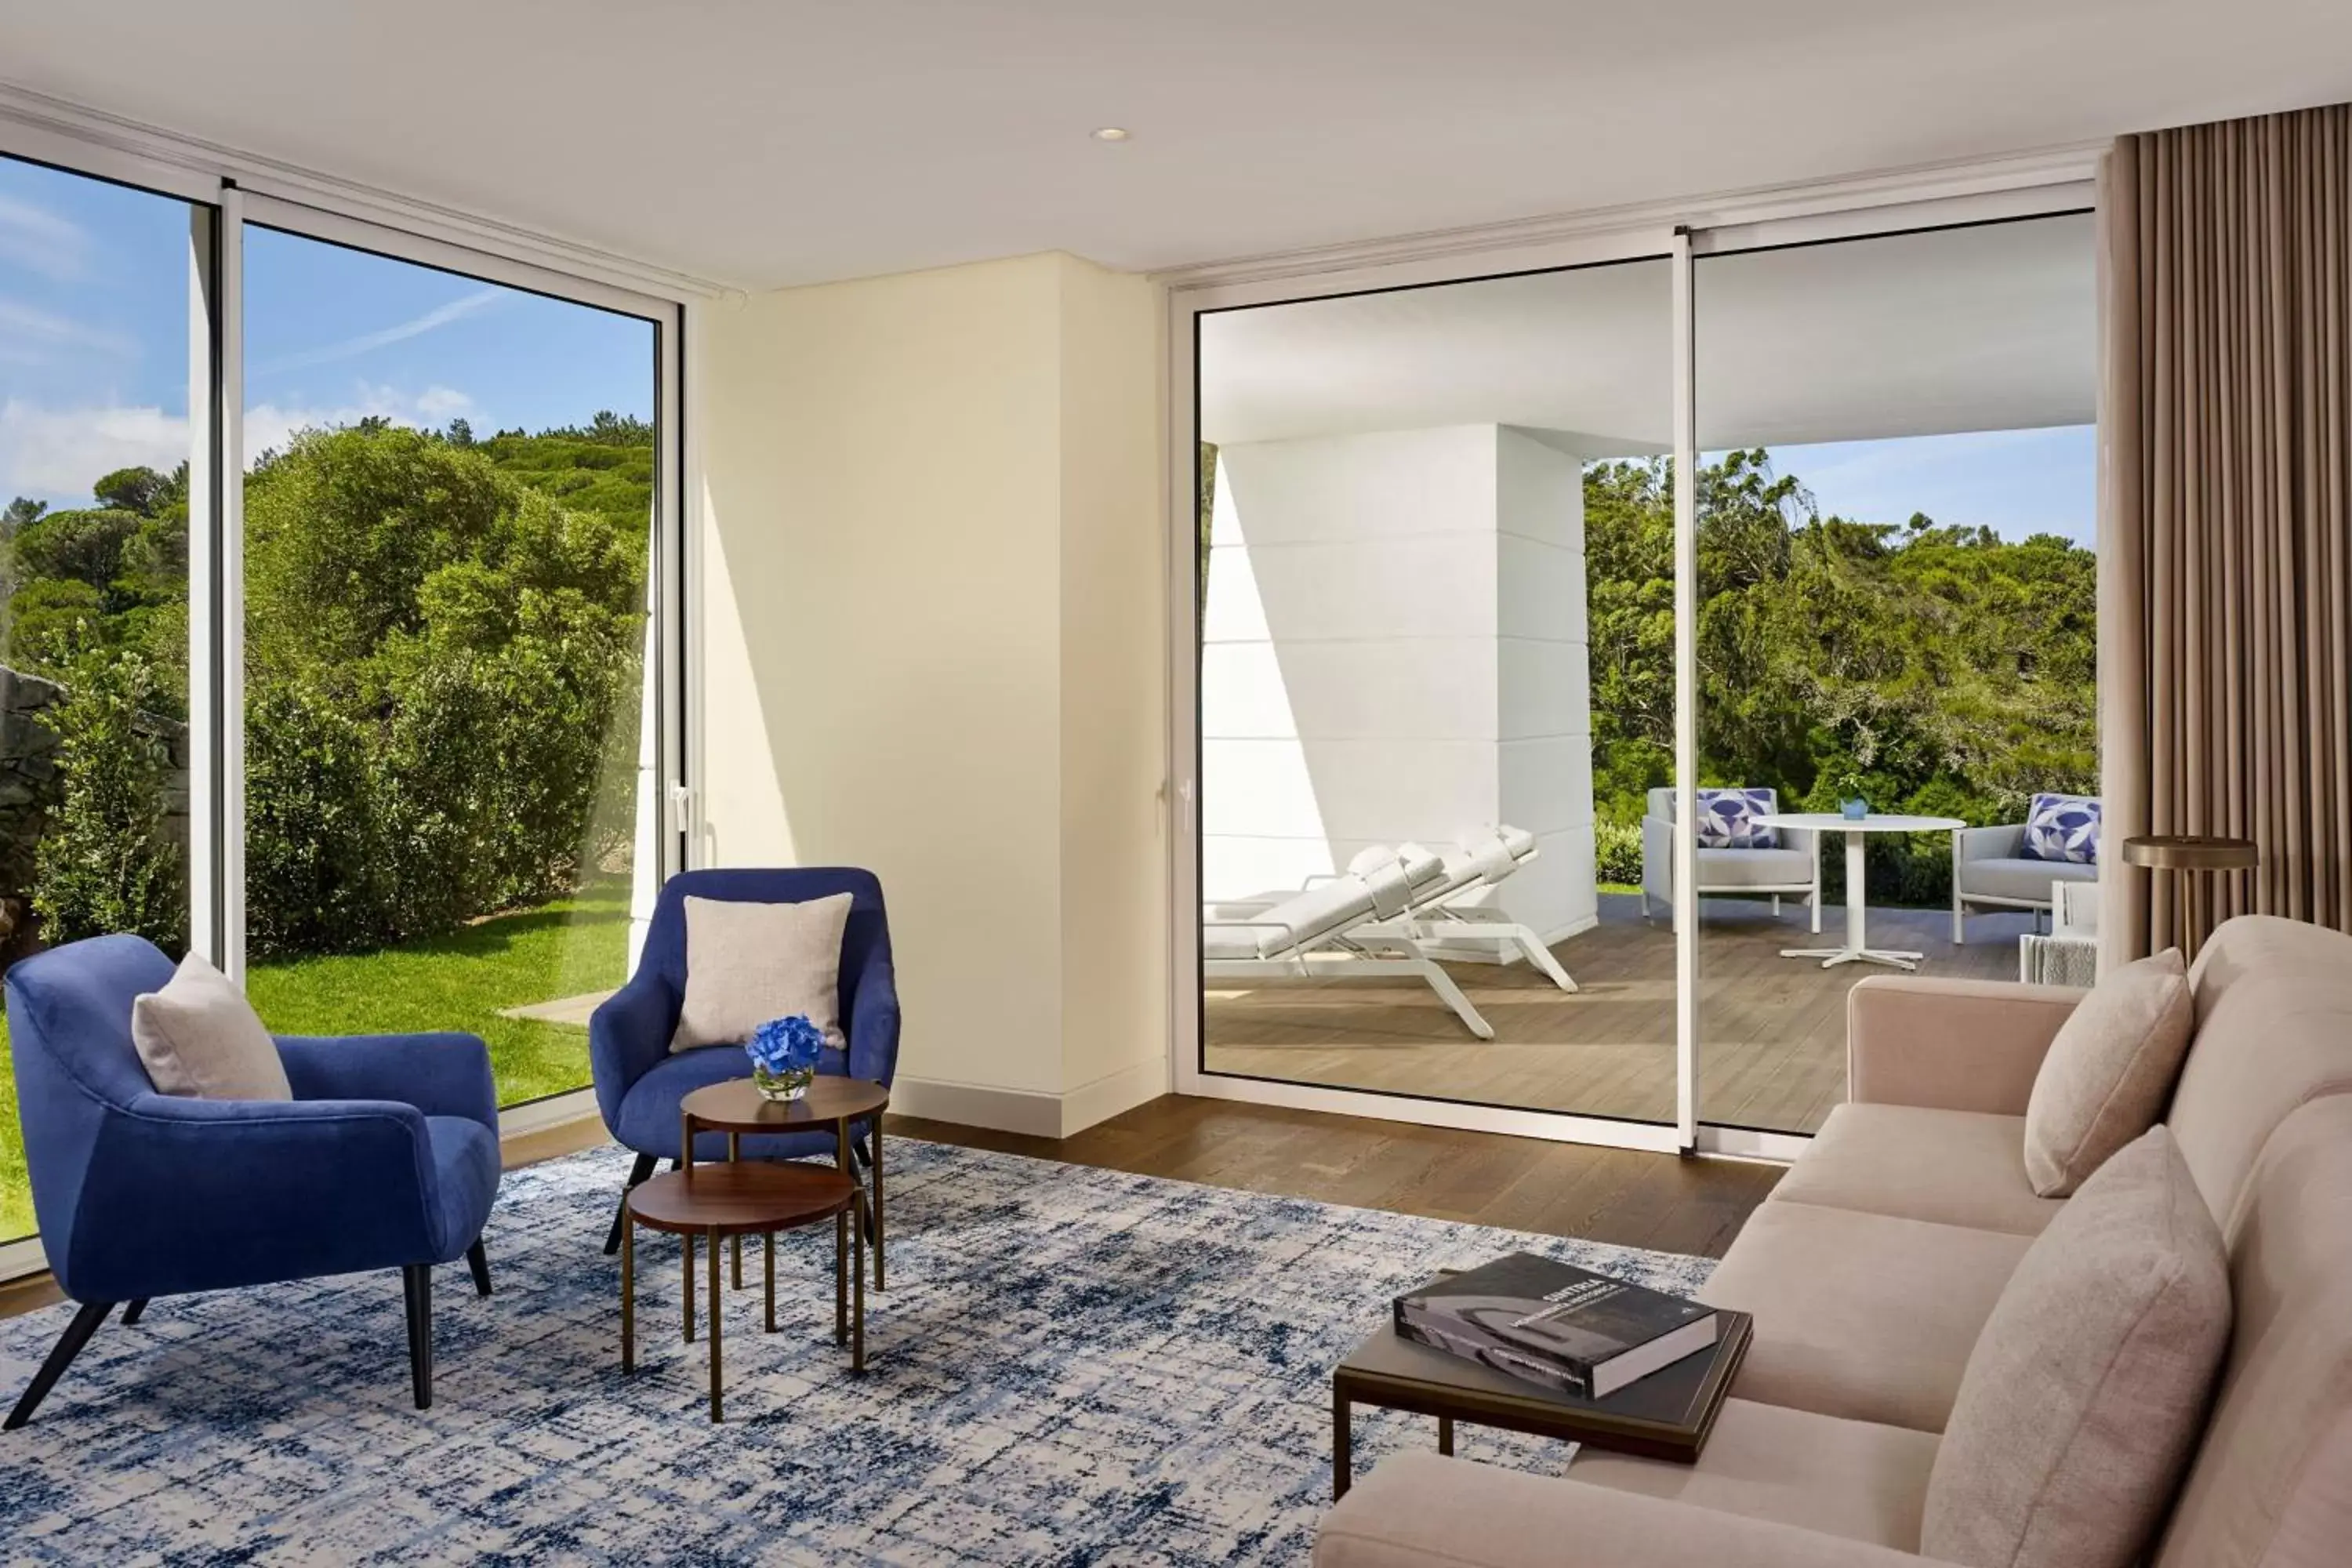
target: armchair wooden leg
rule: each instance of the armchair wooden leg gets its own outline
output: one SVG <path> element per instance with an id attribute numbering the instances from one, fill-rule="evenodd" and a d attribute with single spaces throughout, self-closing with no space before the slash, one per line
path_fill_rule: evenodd
<path id="1" fill-rule="evenodd" d="M 640 1152 L 636 1156 L 624 1191 L 622 1202 L 625 1206 L 628 1192 L 650 1178 L 655 1173 L 658 1162 L 656 1156 Z M 617 1207 L 604 1249 L 606 1256 L 614 1256 L 620 1250 L 625 1208 Z"/>
<path id="2" fill-rule="evenodd" d="M 431 1266 L 423 1264 L 403 1266 L 403 1279 L 407 1332 L 415 1404 L 419 1410 L 430 1409 L 433 1391 L 433 1354 L 431 1309 Z"/>
<path id="3" fill-rule="evenodd" d="M 140 1322 L 149 1300 L 142 1298 L 135 1300 L 130 1303 L 121 1321 L 124 1326 L 131 1326 Z"/>
<path id="4" fill-rule="evenodd" d="M 24 1426 L 112 1309 L 112 1302 L 92 1302 L 83 1304 L 15 1406 L 0 1426 L 0 1429 L 13 1430 Z"/>
<path id="5" fill-rule="evenodd" d="M 478 1297 L 488 1298 L 492 1293 L 492 1284 L 484 1243 L 478 1237 L 467 1251 L 467 1259 Z"/>

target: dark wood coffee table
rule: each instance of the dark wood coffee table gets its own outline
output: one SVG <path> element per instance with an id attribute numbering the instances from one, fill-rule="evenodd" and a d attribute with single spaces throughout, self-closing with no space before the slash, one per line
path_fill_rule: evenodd
<path id="1" fill-rule="evenodd" d="M 1452 1455 L 1456 1420 L 1685 1463 L 1696 1461 L 1752 1335 L 1752 1320 L 1748 1313 L 1721 1311 L 1720 1338 L 1710 1352 L 1694 1354 L 1597 1402 L 1551 1393 L 1473 1361 L 1399 1338 L 1392 1327 L 1384 1327 L 1352 1350 L 1332 1373 L 1334 1499 L 1344 1496 L 1351 1481 L 1351 1409 L 1356 1403 L 1433 1415 L 1438 1419 L 1438 1452 Z"/>
<path id="2" fill-rule="evenodd" d="M 794 1163 L 750 1161 L 689 1167 L 656 1176 L 630 1191 L 625 1200 L 621 1258 L 622 1368 L 625 1373 L 635 1370 L 634 1234 L 639 1224 L 682 1237 L 684 1341 L 692 1342 L 695 1331 L 695 1238 L 708 1238 L 709 1400 L 712 1422 L 721 1421 L 722 1321 L 719 1268 L 720 1238 L 754 1234 L 765 1237 L 766 1331 L 775 1331 L 774 1259 L 776 1233 L 834 1216 L 836 1246 L 836 1342 L 852 1345 L 853 1371 L 864 1371 L 863 1309 L 864 1303 L 863 1229 L 856 1220 L 865 1200 L 857 1182 L 842 1172 Z"/>
<path id="3" fill-rule="evenodd" d="M 801 1131 L 831 1125 L 835 1136 L 835 1162 L 837 1170 L 856 1180 L 856 1146 L 851 1131 L 852 1122 L 870 1119 L 872 1138 L 870 1189 L 863 1222 L 873 1247 L 874 1286 L 878 1290 L 885 1289 L 882 1113 L 888 1105 L 888 1089 L 877 1082 L 820 1074 L 798 1100 L 778 1102 L 764 1098 L 749 1077 L 707 1086 L 687 1095 L 681 1102 L 684 1166 L 691 1168 L 697 1130 L 725 1131 L 729 1136 L 730 1160 L 739 1158 L 741 1136 Z M 740 1238 L 734 1246 L 733 1284 L 742 1288 Z"/>

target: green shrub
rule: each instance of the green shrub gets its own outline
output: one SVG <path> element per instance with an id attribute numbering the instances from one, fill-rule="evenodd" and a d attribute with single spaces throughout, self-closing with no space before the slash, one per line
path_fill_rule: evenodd
<path id="1" fill-rule="evenodd" d="M 1639 825 L 1601 819 L 1596 821 L 1596 875 L 1600 883 L 1638 887 L 1643 877 L 1643 843 Z"/>
<path id="2" fill-rule="evenodd" d="M 178 703 L 155 669 L 134 651 L 98 648 L 80 657 L 68 672 L 68 695 L 44 717 L 57 737 L 62 795 L 37 851 L 35 900 L 50 943 L 110 932 L 134 932 L 174 952 L 186 946 L 186 849 L 167 824 L 172 773 L 168 723 L 156 711 Z"/>

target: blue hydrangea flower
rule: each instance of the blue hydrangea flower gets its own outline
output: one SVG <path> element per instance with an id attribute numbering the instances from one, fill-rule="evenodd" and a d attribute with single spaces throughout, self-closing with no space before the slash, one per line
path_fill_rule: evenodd
<path id="1" fill-rule="evenodd" d="M 824 1040 L 823 1032 L 805 1016 L 798 1015 L 771 1020 L 759 1026 L 745 1048 L 755 1068 L 772 1076 L 813 1070 L 817 1065 Z"/>

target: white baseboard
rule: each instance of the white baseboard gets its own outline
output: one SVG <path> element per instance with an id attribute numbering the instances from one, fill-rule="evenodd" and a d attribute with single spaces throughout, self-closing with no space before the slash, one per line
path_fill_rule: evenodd
<path id="1" fill-rule="evenodd" d="M 1061 1099 L 1061 1136 L 1066 1137 L 1170 1092 L 1171 1068 L 1164 1053 L 1152 1056 L 1067 1092 Z"/>
<path id="2" fill-rule="evenodd" d="M 1064 1138 L 1170 1091 L 1169 1069 L 1165 1058 L 1155 1058 L 1131 1065 L 1064 1093 L 1014 1089 L 898 1075 L 892 1087 L 890 1110 L 897 1114 L 1051 1139 Z"/>
<path id="3" fill-rule="evenodd" d="M 502 1142 L 585 1120 L 595 1119 L 599 1113 L 593 1088 L 584 1088 L 500 1109 L 499 1115 L 499 1131 Z"/>
<path id="4" fill-rule="evenodd" d="M 890 1110 L 896 1114 L 1047 1138 L 1062 1136 L 1062 1100 L 1060 1095 L 911 1077 L 903 1073 L 896 1076 L 891 1091 Z"/>

